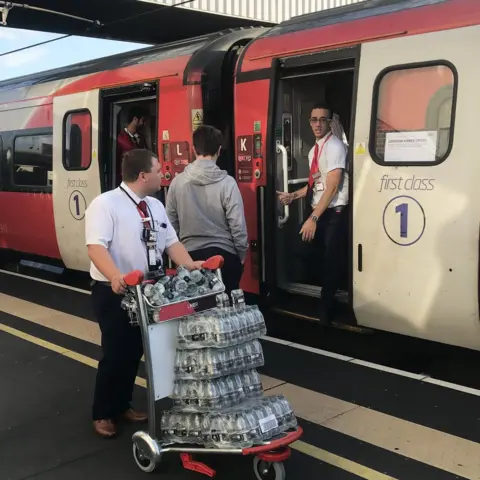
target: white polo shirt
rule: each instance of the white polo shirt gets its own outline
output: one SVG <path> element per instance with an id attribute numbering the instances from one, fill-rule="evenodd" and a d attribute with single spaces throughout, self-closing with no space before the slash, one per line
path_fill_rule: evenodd
<path id="1" fill-rule="evenodd" d="M 327 174 L 331 171 L 339 168 L 343 170 L 342 180 L 338 190 L 328 207 L 329 208 L 348 204 L 348 189 L 349 179 L 346 166 L 347 148 L 345 144 L 335 135 L 331 135 L 327 142 L 325 143 L 325 137 L 317 141 L 321 152 L 319 160 L 319 170 L 321 175 L 315 180 L 313 191 L 313 196 L 311 206 L 315 208 L 327 187 Z M 308 154 L 309 164 L 309 168 L 311 168 L 315 148 L 315 144 Z M 322 144 L 326 144 L 322 151 Z"/>
<path id="2" fill-rule="evenodd" d="M 123 181 L 121 187 L 135 200 L 136 204 L 119 188 L 104 193 L 96 197 L 87 208 L 85 215 L 85 223 L 86 245 L 102 245 L 108 250 L 120 272 L 126 274 L 133 270 L 148 272 L 148 260 L 146 246 L 142 238 L 143 225 L 140 214 L 136 206 L 141 200 Z M 164 250 L 177 242 L 178 238 L 167 216 L 163 204 L 157 199 L 153 197 L 143 198 L 148 206 L 154 221 L 154 227 L 157 232 L 157 238 L 156 251 L 157 261 L 161 261 Z M 92 279 L 99 281 L 108 281 L 91 262 L 90 273 Z"/>

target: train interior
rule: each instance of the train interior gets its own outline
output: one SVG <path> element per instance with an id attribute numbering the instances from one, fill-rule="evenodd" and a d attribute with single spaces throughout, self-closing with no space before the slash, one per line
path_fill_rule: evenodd
<path id="1" fill-rule="evenodd" d="M 154 83 L 129 86 L 128 91 L 124 88 L 109 89 L 103 92 L 102 99 L 102 109 L 100 133 L 100 137 L 102 156 L 101 166 L 103 173 L 103 182 L 102 187 L 103 191 L 115 188 L 119 185 L 119 172 L 117 172 L 117 138 L 120 132 L 127 126 L 129 110 L 133 107 L 140 107 L 147 115 L 147 119 L 141 134 L 145 140 L 148 148 L 158 154 L 157 141 L 157 89 Z"/>
<path id="2" fill-rule="evenodd" d="M 342 140 L 351 143 L 351 114 L 354 95 L 354 82 L 355 72 L 353 64 L 345 66 L 322 64 L 321 69 L 301 74 L 295 73 L 281 79 L 278 87 L 276 100 L 275 141 L 284 145 L 288 153 L 288 168 L 285 172 L 282 155 L 277 152 L 275 186 L 277 191 L 284 191 L 287 179 L 289 192 L 299 190 L 307 184 L 309 173 L 308 153 L 314 145 L 315 139 L 309 121 L 311 107 L 318 102 L 327 102 L 338 116 L 345 134 Z M 276 288 L 293 295 L 293 299 L 299 295 L 305 299 L 310 297 L 312 301 L 320 296 L 322 280 L 321 252 L 316 260 L 299 261 L 303 243 L 299 234 L 305 215 L 305 199 L 299 199 L 290 205 L 288 214 L 280 202 L 276 201 L 275 218 L 276 229 L 275 236 L 275 254 Z M 348 302 L 349 276 L 350 266 L 342 277 L 341 287 L 336 298 L 344 303 Z M 343 253 L 348 257 L 348 247 Z M 349 228 L 348 234 L 350 243 L 351 233 Z M 347 163 L 351 155 L 349 151 Z M 348 259 L 344 264 L 349 265 Z"/>

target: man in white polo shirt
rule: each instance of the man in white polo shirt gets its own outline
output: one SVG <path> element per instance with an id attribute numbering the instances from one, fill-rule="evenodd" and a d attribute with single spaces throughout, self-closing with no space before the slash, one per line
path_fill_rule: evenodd
<path id="1" fill-rule="evenodd" d="M 86 210 L 86 243 L 91 261 L 92 293 L 93 308 L 101 330 L 103 356 L 99 363 L 92 411 L 94 430 L 103 437 L 113 437 L 116 433 L 115 421 L 120 418 L 132 422 L 146 422 L 147 416 L 132 409 L 130 405 L 133 388 L 140 360 L 143 354 L 143 347 L 140 329 L 131 325 L 127 313 L 121 308 L 122 294 L 127 291 L 123 276 L 133 270 L 154 271 L 161 267 L 163 251 L 167 253 L 174 263 L 185 266 L 191 270 L 199 268 L 203 262 L 194 262 L 183 245 L 179 241 L 161 202 L 152 196 L 159 190 L 161 178 L 160 166 L 157 158 L 150 150 L 134 149 L 125 154 L 122 163 L 123 182 L 118 188 L 104 193 L 94 199 Z"/>
<path id="2" fill-rule="evenodd" d="M 306 197 L 306 205 L 305 220 L 300 231 L 304 243 L 309 244 L 314 248 L 303 248 L 310 269 L 320 267 L 322 275 L 322 285 L 320 318 L 330 324 L 335 295 L 346 264 L 345 251 L 347 236 L 348 175 L 346 162 L 347 148 L 343 141 L 333 134 L 332 129 L 333 111 L 325 104 L 320 103 L 313 106 L 309 121 L 317 141 L 308 154 L 310 170 L 308 185 L 294 193 L 278 192 L 280 201 L 284 204 L 289 204 L 296 199 Z M 319 266 L 312 262 L 312 256 L 318 257 L 320 252 L 322 260 Z"/>

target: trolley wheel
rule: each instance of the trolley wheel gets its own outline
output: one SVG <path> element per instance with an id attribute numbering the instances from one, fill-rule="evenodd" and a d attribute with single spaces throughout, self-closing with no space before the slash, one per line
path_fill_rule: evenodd
<path id="1" fill-rule="evenodd" d="M 139 449 L 135 443 L 133 443 L 133 454 L 135 461 L 137 465 L 143 472 L 150 473 L 154 471 L 156 467 L 156 463 L 143 454 L 143 452 Z"/>
<path id="2" fill-rule="evenodd" d="M 259 457 L 255 457 L 253 466 L 255 475 L 258 480 L 286 480 L 286 474 L 284 465 L 280 462 L 275 462 L 271 463 L 260 459 Z"/>

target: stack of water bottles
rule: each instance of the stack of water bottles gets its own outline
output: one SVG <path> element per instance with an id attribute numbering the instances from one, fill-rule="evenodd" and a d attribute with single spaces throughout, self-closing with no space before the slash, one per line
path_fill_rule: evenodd
<path id="1" fill-rule="evenodd" d="M 190 299 L 222 291 L 224 287 L 222 283 L 212 271 L 204 269 L 200 270 L 188 271 L 183 265 L 177 268 L 176 276 L 165 275 L 159 278 L 155 284 L 146 284 L 143 288 L 143 293 L 152 305 L 159 306 Z"/>
<path id="2" fill-rule="evenodd" d="M 175 363 L 175 382 L 172 396 L 174 408 L 163 413 L 161 423 L 163 443 L 183 443 L 203 445 L 208 448 L 241 449 L 264 443 L 298 425 L 288 401 L 282 396 L 263 397 L 263 390 L 260 377 L 256 369 L 264 365 L 263 350 L 258 339 L 267 333 L 264 318 L 257 306 L 246 306 L 242 290 L 234 290 L 232 294 L 233 306 L 225 293 L 217 295 L 217 308 L 184 317 L 180 320 L 178 330 L 178 346 Z"/>
<path id="3" fill-rule="evenodd" d="M 175 275 L 164 275 L 163 271 L 159 271 L 157 278 L 153 281 L 147 282 L 142 285 L 142 292 L 150 307 L 148 310 L 150 324 L 156 322 L 155 312 L 163 306 L 187 300 L 190 301 L 203 296 L 213 295 L 224 290 L 224 286 L 215 273 L 209 270 L 205 269 L 190 271 L 183 266 L 179 266 Z M 129 292 L 124 297 L 121 304 L 122 308 L 126 310 L 132 322 L 137 323 L 138 307 L 136 303 L 134 292 Z"/>

